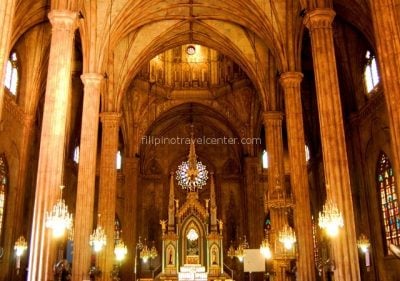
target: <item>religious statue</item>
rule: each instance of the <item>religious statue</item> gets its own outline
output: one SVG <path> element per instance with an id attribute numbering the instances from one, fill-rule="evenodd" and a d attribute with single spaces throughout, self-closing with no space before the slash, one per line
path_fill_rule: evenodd
<path id="1" fill-rule="evenodd" d="M 221 220 L 217 220 L 219 228 L 219 231 L 222 236 L 223 225 L 223 221 Z"/>
<path id="2" fill-rule="evenodd" d="M 171 247 L 170 246 L 168 253 L 168 265 L 172 265 L 174 264 L 173 261 L 173 251 Z"/>
<path id="3" fill-rule="evenodd" d="M 167 220 L 160 220 L 160 224 L 162 229 L 162 234 L 165 234 L 166 230 L 166 228 Z"/>
<path id="4" fill-rule="evenodd" d="M 212 250 L 212 264 L 215 265 L 217 264 L 217 252 L 215 246 Z"/>

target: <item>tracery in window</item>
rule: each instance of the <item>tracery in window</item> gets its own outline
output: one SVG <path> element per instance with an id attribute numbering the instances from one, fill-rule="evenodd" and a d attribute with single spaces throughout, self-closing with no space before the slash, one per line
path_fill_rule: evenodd
<path id="1" fill-rule="evenodd" d="M 7 89 L 15 96 L 17 92 L 18 78 L 19 80 L 18 73 L 18 69 L 17 64 L 18 61 L 17 56 L 15 52 L 12 52 L 7 62 L 6 68 L 5 79 L 4 84 Z"/>
<path id="2" fill-rule="evenodd" d="M 268 156 L 268 152 L 264 149 L 262 153 L 262 165 L 263 169 L 267 169 L 269 166 Z"/>
<path id="3" fill-rule="evenodd" d="M 6 200 L 6 188 L 8 180 L 6 160 L 4 156 L 5 155 L 0 155 L 0 239 L 1 239 L 4 221 L 5 206 Z"/>
<path id="4" fill-rule="evenodd" d="M 378 72 L 377 64 L 376 59 L 374 55 L 372 55 L 370 51 L 367 51 L 365 57 L 367 61 L 365 68 L 364 75 L 367 91 L 369 93 L 377 86 L 380 80 Z"/>
<path id="5" fill-rule="evenodd" d="M 384 238 L 386 244 L 386 248 L 391 244 L 400 245 L 400 222 L 399 203 L 396 191 L 395 179 L 393 173 L 393 169 L 388 157 L 382 151 L 378 159 L 377 168 L 377 183 L 380 195 L 380 198 L 382 217 L 385 237 Z M 390 254 L 389 250 L 387 253 Z"/>

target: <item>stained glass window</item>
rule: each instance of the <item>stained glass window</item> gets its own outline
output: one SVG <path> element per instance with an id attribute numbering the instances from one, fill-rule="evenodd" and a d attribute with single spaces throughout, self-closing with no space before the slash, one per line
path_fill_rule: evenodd
<path id="1" fill-rule="evenodd" d="M 365 57 L 367 61 L 365 68 L 364 75 L 367 91 L 369 93 L 376 87 L 380 80 L 378 72 L 377 64 L 375 56 L 372 55 L 370 51 L 367 51 Z"/>
<path id="2" fill-rule="evenodd" d="M 6 71 L 4 84 L 7 89 L 15 96 L 17 92 L 18 79 L 18 66 L 17 68 L 18 63 L 17 56 L 15 52 L 13 52 L 8 60 L 6 66 Z"/>
<path id="3" fill-rule="evenodd" d="M 400 223 L 399 202 L 397 197 L 396 190 L 395 179 L 393 173 L 393 169 L 388 157 L 385 153 L 381 152 L 378 160 L 377 167 L 377 183 L 379 191 L 384 231 L 385 236 L 386 248 L 390 244 L 400 245 Z M 389 250 L 387 254 L 390 254 Z"/>
<path id="4" fill-rule="evenodd" d="M 4 220 L 5 205 L 6 197 L 7 175 L 7 167 L 5 157 L 4 155 L 0 155 L 0 237 L 1 239 Z"/>

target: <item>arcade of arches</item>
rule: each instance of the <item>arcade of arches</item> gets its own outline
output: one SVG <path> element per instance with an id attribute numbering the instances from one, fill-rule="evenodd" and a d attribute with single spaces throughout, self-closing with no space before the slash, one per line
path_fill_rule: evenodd
<path id="1" fill-rule="evenodd" d="M 340 280 L 345 281 L 371 280 L 400 281 L 400 261 L 389 245 L 400 245 L 399 178 L 400 172 L 400 7 L 392 0 L 168 0 L 2 0 L 0 4 L 0 65 L 4 66 L 0 76 L 0 281 L 101 280 L 261 280 L 290 281 Z M 191 133 L 195 138 L 196 159 L 204 164 L 208 172 L 207 184 L 195 194 L 183 190 L 173 174 L 188 156 Z M 264 272 L 247 273 L 243 264 L 227 250 L 243 246 L 244 238 L 250 249 L 258 249 L 263 239 L 268 239 L 273 258 L 265 261 Z M 59 185 L 65 185 L 62 195 L 73 218 L 73 231 L 54 240 L 45 223 L 46 215 L 60 197 Z M 342 215 L 343 225 L 336 237 L 330 238 L 318 226 L 319 213 L 327 201 L 335 202 Z M 108 237 L 104 249 L 95 255 L 89 243 L 90 236 L 100 224 Z M 280 230 L 289 225 L 297 234 L 293 250 L 285 250 L 280 241 Z M 113 249 L 117 241 L 124 241 L 128 251 L 123 262 L 116 262 Z M 20 258 L 15 255 L 14 244 L 21 235 L 27 240 L 27 250 Z M 145 263 L 140 257 L 145 241 L 148 247 L 154 246 L 158 254 Z M 367 253 L 359 251 L 357 243 L 363 233 L 371 243 Z M 189 279 L 190 271 L 204 270 L 203 279 Z M 268 155 L 268 168 L 263 166 L 262 155 Z"/>

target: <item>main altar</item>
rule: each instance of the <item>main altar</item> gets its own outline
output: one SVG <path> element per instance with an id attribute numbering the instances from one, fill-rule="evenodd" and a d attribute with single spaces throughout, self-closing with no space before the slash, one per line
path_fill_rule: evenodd
<path id="1" fill-rule="evenodd" d="M 160 221 L 162 232 L 162 272 L 159 279 L 164 280 L 201 281 L 214 280 L 225 280 L 225 275 L 223 269 L 223 238 L 222 234 L 223 226 L 223 222 L 217 219 L 217 210 L 215 190 L 214 176 L 212 172 L 210 174 L 210 198 L 200 203 L 198 191 L 206 184 L 208 177 L 208 173 L 203 164 L 197 161 L 194 140 L 192 135 L 188 160 L 180 165 L 176 174 L 176 178 L 180 186 L 187 191 L 186 199 L 180 207 L 179 201 L 175 199 L 174 172 L 170 176 L 168 212 L 168 219 Z"/>

